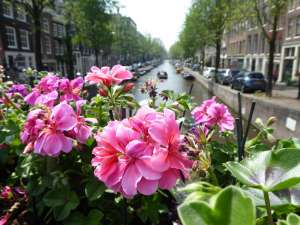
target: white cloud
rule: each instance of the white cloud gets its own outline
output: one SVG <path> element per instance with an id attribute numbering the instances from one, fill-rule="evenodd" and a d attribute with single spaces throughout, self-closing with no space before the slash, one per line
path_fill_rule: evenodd
<path id="1" fill-rule="evenodd" d="M 166 48 L 169 48 L 177 39 L 182 27 L 186 13 L 191 4 L 191 0 L 119 0 L 120 5 L 125 7 L 120 9 L 121 14 L 131 17 L 136 23 L 139 31 L 143 33 L 150 33 L 154 37 L 160 38 L 164 43 Z"/>

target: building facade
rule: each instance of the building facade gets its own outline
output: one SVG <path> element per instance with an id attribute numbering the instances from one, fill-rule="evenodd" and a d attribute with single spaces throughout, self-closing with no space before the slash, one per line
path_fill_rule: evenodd
<path id="1" fill-rule="evenodd" d="M 300 0 L 290 0 L 285 20 L 286 20 L 285 33 L 283 45 L 281 50 L 280 69 L 279 77 L 279 81 L 285 82 L 297 80 L 300 72 L 300 42 Z"/>
<path id="2" fill-rule="evenodd" d="M 12 1 L 1 1 L 0 8 L 0 31 L 1 35 L 0 46 L 2 50 L 0 50 L 0 63 L 4 65 L 8 70 L 22 71 L 23 68 L 31 67 L 35 67 L 35 55 L 33 46 L 33 42 L 30 18 L 26 14 L 22 7 L 18 6 L 18 2 Z"/>
<path id="3" fill-rule="evenodd" d="M 231 30 L 227 31 L 224 36 L 224 40 L 226 44 L 226 61 L 225 66 L 228 67 L 260 72 L 267 75 L 268 69 L 269 44 L 261 28 L 255 23 L 249 20 L 234 25 Z M 298 80 L 297 76 L 300 72 L 300 59 L 299 61 L 300 53 L 300 0 L 289 0 L 288 9 L 284 11 L 280 18 L 277 33 L 276 47 L 274 59 L 274 69 L 273 73 L 278 77 L 277 82 L 280 83 Z M 268 19 L 263 18 L 264 25 L 267 31 L 269 31 L 270 36 L 272 32 L 271 25 L 268 23 Z M 261 1 L 260 9 L 264 11 L 266 6 L 265 1 Z"/>
<path id="4" fill-rule="evenodd" d="M 0 65 L 4 65 L 7 71 L 9 71 L 13 74 L 22 75 L 23 69 L 30 67 L 35 68 L 36 64 L 35 59 L 34 38 L 31 18 L 26 13 L 21 5 L 16 0 L 8 1 L 0 0 Z M 66 30 L 65 21 L 61 13 L 60 7 L 61 7 L 64 1 L 57 0 L 55 9 L 46 9 L 42 16 L 41 24 L 42 26 L 41 42 L 42 62 L 45 70 L 61 74 L 62 75 L 66 75 L 66 45 L 65 41 L 66 35 Z M 86 48 L 78 45 L 74 47 L 73 51 L 74 73 L 85 74 L 95 62 L 95 58 L 92 50 Z"/>

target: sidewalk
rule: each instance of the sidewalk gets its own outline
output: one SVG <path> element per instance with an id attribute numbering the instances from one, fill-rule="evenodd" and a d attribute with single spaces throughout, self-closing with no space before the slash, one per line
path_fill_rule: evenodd
<path id="1" fill-rule="evenodd" d="M 287 107 L 291 109 L 296 110 L 300 112 L 300 100 L 296 99 L 298 93 L 298 89 L 293 87 L 289 87 L 285 89 L 276 89 L 276 86 L 273 91 L 273 97 L 268 97 L 263 93 L 256 93 L 258 94 L 253 93 L 249 93 L 243 94 L 244 96 L 255 99 L 255 100 L 259 99 L 285 108 Z M 195 76 L 197 81 L 203 83 L 203 81 L 207 83 L 212 82 L 211 80 L 206 78 L 199 73 L 188 68 L 185 68 L 185 70 L 190 72 L 191 73 Z M 228 91 L 237 93 L 238 91 L 232 89 L 228 86 L 226 86 L 214 83 L 214 85 L 218 85 L 225 89 L 229 90 Z"/>

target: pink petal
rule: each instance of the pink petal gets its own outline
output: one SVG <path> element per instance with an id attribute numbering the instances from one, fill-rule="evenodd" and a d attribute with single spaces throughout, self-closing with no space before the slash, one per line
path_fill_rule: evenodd
<path id="1" fill-rule="evenodd" d="M 139 181 L 140 181 L 142 177 L 138 170 L 134 164 L 130 164 L 127 168 L 124 174 L 121 184 L 124 191 L 127 195 L 133 195 L 137 194 L 137 185 Z"/>
<path id="2" fill-rule="evenodd" d="M 151 195 L 157 190 L 158 186 L 158 180 L 147 180 L 143 178 L 138 184 L 137 188 L 140 193 L 146 195 Z"/>
<path id="3" fill-rule="evenodd" d="M 159 187 L 163 189 L 169 189 L 173 188 L 176 184 L 177 179 L 180 177 L 179 171 L 175 169 L 169 169 L 168 171 L 164 172 L 160 180 L 159 181 Z"/>
<path id="4" fill-rule="evenodd" d="M 54 134 L 50 134 L 46 136 L 45 141 L 43 147 L 43 152 L 48 155 L 51 156 L 55 156 L 59 155 L 60 152 L 63 146 L 60 135 Z"/>
<path id="5" fill-rule="evenodd" d="M 143 177 L 149 180 L 157 180 L 161 178 L 161 173 L 153 170 L 149 162 L 147 165 L 146 160 L 136 160 L 135 164 L 137 168 Z"/>
<path id="6" fill-rule="evenodd" d="M 52 111 L 52 115 L 51 116 L 55 122 L 57 130 L 69 130 L 73 128 L 76 124 L 77 120 L 76 115 L 72 107 L 69 105 L 65 103 L 60 103 L 60 104 L 54 107 Z"/>
<path id="7" fill-rule="evenodd" d="M 141 157 L 144 153 L 145 150 L 147 146 L 146 143 L 138 140 L 134 140 L 130 142 L 129 142 L 126 147 L 126 154 L 131 157 L 136 158 L 137 158 Z"/>
<path id="8" fill-rule="evenodd" d="M 158 172 L 163 172 L 167 170 L 170 166 L 170 164 L 168 158 L 168 151 L 165 149 L 157 149 L 159 150 L 155 152 L 151 158 L 150 162 L 151 160 L 152 169 Z"/>
<path id="9" fill-rule="evenodd" d="M 72 149 L 72 139 L 67 137 L 62 134 L 57 135 L 59 136 L 60 141 L 62 145 L 62 146 L 61 150 L 66 153 L 69 153 Z"/>
<path id="10" fill-rule="evenodd" d="M 153 123 L 149 129 L 149 133 L 152 139 L 161 145 L 165 145 L 165 147 L 168 143 L 167 132 L 165 128 L 164 124 L 156 122 L 155 124 Z"/>

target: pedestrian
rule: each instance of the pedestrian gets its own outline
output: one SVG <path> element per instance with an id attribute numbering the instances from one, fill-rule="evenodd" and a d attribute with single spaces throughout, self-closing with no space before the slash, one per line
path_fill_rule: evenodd
<path id="1" fill-rule="evenodd" d="M 275 84 L 278 78 L 278 69 L 276 68 L 273 70 L 272 77 L 274 84 Z"/>

